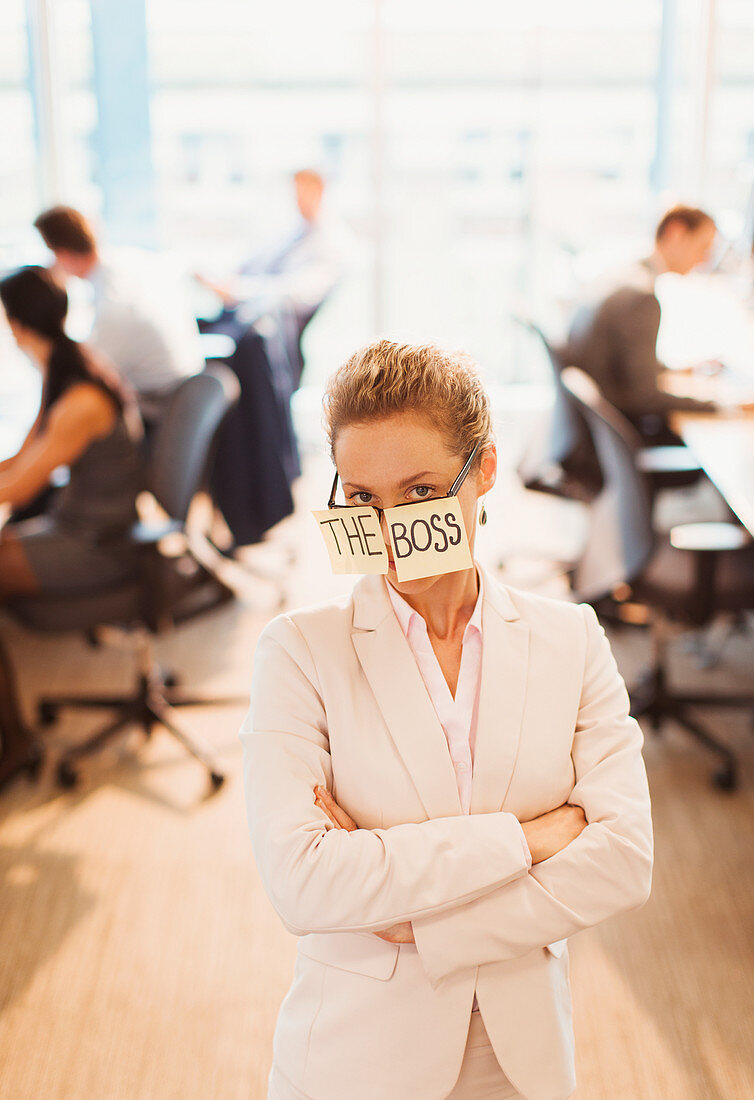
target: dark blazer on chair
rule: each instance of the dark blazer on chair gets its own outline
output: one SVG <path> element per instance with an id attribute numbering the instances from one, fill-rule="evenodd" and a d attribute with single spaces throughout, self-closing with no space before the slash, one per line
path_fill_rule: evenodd
<path id="1" fill-rule="evenodd" d="M 224 424 L 220 435 L 211 481 L 212 497 L 221 511 L 237 545 L 258 542 L 269 529 L 294 511 L 290 484 L 301 471 L 290 411 L 290 400 L 293 384 L 273 332 L 264 336 L 253 324 L 241 335 L 235 352 L 229 361 L 241 384 L 240 401 Z"/>

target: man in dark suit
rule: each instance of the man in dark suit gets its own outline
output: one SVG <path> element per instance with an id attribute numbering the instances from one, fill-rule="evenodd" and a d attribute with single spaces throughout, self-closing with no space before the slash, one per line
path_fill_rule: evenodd
<path id="1" fill-rule="evenodd" d="M 659 387 L 659 374 L 666 369 L 657 357 L 656 347 L 661 311 L 654 289 L 655 278 L 666 271 L 684 275 L 706 260 L 714 242 L 716 227 L 711 217 L 701 209 L 676 205 L 666 213 L 657 226 L 654 252 L 625 274 L 624 280 L 600 300 L 580 307 L 574 315 L 566 344 L 555 350 L 563 365 L 579 366 L 594 379 L 607 399 L 629 419 L 649 444 L 679 442 L 667 426 L 667 414 L 674 410 L 714 411 L 715 404 L 671 395 Z"/>

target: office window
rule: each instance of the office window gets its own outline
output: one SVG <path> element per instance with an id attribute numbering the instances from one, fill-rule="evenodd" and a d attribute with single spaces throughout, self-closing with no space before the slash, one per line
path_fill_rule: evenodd
<path id="1" fill-rule="evenodd" d="M 304 5 L 294 0 L 266 6 L 252 5 L 245 0 L 216 0 L 211 9 L 197 0 L 148 0 L 147 9 L 151 69 L 153 147 L 158 186 L 159 233 L 162 244 L 182 251 L 191 267 L 221 271 L 244 260 L 255 247 L 266 244 L 290 230 L 296 216 L 291 176 L 297 168 L 309 165 L 322 169 L 330 181 L 328 200 L 361 243 L 351 280 L 329 305 L 328 332 L 316 353 L 325 374 L 370 329 L 373 273 L 369 258 L 372 223 L 371 52 L 372 6 L 369 0 L 330 0 L 320 5 Z"/>
<path id="2" fill-rule="evenodd" d="M 0 265 L 12 262 L 20 241 L 26 236 L 26 227 L 34 212 L 38 178 L 36 156 L 34 111 L 30 77 L 25 0 L 5 0 L 0 6 L 0 116 L 2 120 L 0 148 L 0 192 L 4 198 L 0 206 Z"/>
<path id="3" fill-rule="evenodd" d="M 612 7 L 583 0 L 564 4 L 499 5 L 473 0 L 458 4 L 436 0 L 387 0 L 385 7 L 386 176 L 388 183 L 387 317 L 390 330 L 471 348 L 493 376 L 504 380 L 530 378 L 531 364 L 522 356 L 510 315 L 524 310 L 545 320 L 556 313 L 558 302 L 572 282 L 572 258 L 577 251 L 610 247 L 615 239 L 641 240 L 651 218 L 650 170 L 654 153 L 657 60 L 662 9 L 659 0 Z"/>
<path id="4" fill-rule="evenodd" d="M 717 210 L 729 219 L 731 235 L 738 231 L 747 235 L 748 247 L 754 246 L 754 62 L 754 5 L 748 0 L 718 0 L 716 7 L 716 22 L 713 78 L 709 105 L 708 168 L 705 181 L 706 191 Z"/>
<path id="5" fill-rule="evenodd" d="M 0 11 L 0 101 L 4 141 L 0 169 L 7 200 L 0 215 L 1 239 L 21 238 L 40 202 L 63 198 L 101 216 L 121 244 L 148 222 L 142 239 L 180 253 L 188 266 L 212 275 L 226 273 L 258 246 L 286 233 L 295 216 L 290 176 L 301 165 L 319 166 L 330 177 L 329 199 L 358 241 L 349 278 L 309 334 L 309 378 L 321 378 L 357 343 L 377 333 L 469 347 L 495 380 L 527 380 L 537 375 L 509 318 L 525 311 L 555 331 L 580 280 L 643 249 L 660 208 L 677 197 L 709 204 L 726 231 L 753 232 L 754 130 L 749 106 L 754 89 L 754 7 L 746 0 L 639 0 L 627 6 L 587 0 L 514 5 L 482 0 L 326 0 L 314 6 L 291 0 L 261 7 L 241 0 L 134 0 L 126 15 L 114 0 L 5 0 Z M 146 56 L 144 73 L 120 82 L 104 60 L 133 23 L 131 47 Z M 115 159 L 129 117 L 129 165 L 140 159 L 138 202 Z M 30 64 L 39 35 L 47 35 L 51 68 L 42 86 Z M 54 107 L 52 133 L 37 128 L 45 86 Z M 27 36 L 27 13 L 46 12 L 45 26 Z M 128 117 L 137 84 L 143 105 Z"/>
<path id="6" fill-rule="evenodd" d="M 70 201 L 74 201 L 92 213 L 97 213 L 102 207 L 101 184 L 97 145 L 98 113 L 94 68 L 90 0 L 56 0 L 49 8 L 55 20 L 52 30 L 57 38 L 57 67 L 54 91 L 59 112 L 60 134 L 58 144 L 60 163 L 60 193 Z"/>

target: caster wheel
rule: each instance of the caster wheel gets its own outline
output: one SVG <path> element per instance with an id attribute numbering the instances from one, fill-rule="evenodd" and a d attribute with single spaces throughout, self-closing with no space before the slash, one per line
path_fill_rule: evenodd
<path id="1" fill-rule="evenodd" d="M 217 790 L 221 787 L 225 780 L 225 777 L 222 773 L 212 772 L 210 776 L 213 790 Z"/>
<path id="2" fill-rule="evenodd" d="M 78 775 L 74 768 L 66 761 L 61 761 L 58 767 L 57 775 L 60 785 L 66 788 L 73 788 L 76 784 L 78 780 Z"/>
<path id="3" fill-rule="evenodd" d="M 721 790 L 730 792 L 737 789 L 738 783 L 736 772 L 731 767 L 725 767 L 713 774 L 712 781 L 713 785 Z"/>
<path id="4" fill-rule="evenodd" d="M 54 724 L 58 716 L 58 708 L 50 703 L 42 701 L 38 705 L 37 711 L 39 724 L 42 726 L 48 726 Z"/>

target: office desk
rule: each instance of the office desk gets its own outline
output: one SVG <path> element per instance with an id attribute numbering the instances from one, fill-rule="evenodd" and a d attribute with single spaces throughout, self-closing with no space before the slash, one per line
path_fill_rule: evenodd
<path id="1" fill-rule="evenodd" d="M 754 414 L 725 414 L 707 415 L 677 413 L 672 416 L 672 425 L 692 452 L 700 465 L 741 521 L 754 537 Z"/>

